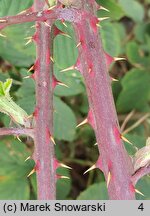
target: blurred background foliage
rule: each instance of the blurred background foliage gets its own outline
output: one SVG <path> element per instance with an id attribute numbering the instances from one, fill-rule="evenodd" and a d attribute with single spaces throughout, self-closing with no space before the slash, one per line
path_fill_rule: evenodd
<path id="1" fill-rule="evenodd" d="M 111 83 L 119 120 L 122 130 L 126 136 L 133 144 L 124 143 L 128 153 L 132 156 L 136 152 L 136 148 L 140 148 L 144 146 L 147 138 L 150 134 L 150 0 L 97 0 L 97 2 L 110 11 L 99 10 L 97 13 L 98 17 L 111 17 L 100 23 L 101 27 L 99 29 L 105 51 L 114 57 L 123 57 L 127 60 L 118 61 L 112 64 L 109 70 L 110 75 L 119 81 Z M 70 177 L 70 179 L 59 179 L 57 182 L 57 199 L 108 199 L 108 196 L 103 174 L 96 169 L 84 175 L 83 174 L 87 169 L 95 163 L 98 157 L 98 151 L 94 133 L 90 126 L 86 125 L 80 128 L 76 128 L 76 125 L 86 118 L 88 110 L 88 103 L 83 79 L 79 72 L 75 70 L 62 73 L 59 71 L 74 64 L 78 55 L 73 29 L 70 23 L 66 23 L 67 27 L 57 20 L 56 26 L 72 37 L 70 38 L 59 34 L 54 40 L 54 69 L 57 79 L 65 83 L 69 88 L 62 86 L 57 86 L 54 93 L 54 134 L 55 139 L 57 144 L 55 148 L 56 155 L 58 160 L 72 167 L 72 171 L 60 168 L 56 171 L 60 174 Z M 26 41 L 25 38 L 34 34 L 34 28 L 30 28 L 34 23 L 27 23 L 25 24 L 10 26 L 0 32 L 7 37 L 0 37 L 0 80 L 4 81 L 10 76 L 13 80 L 13 86 L 11 90 L 11 95 L 17 103 L 30 114 L 34 111 L 35 101 L 35 87 L 33 79 L 23 79 L 28 75 L 27 70 L 35 62 L 35 47 L 33 43 L 25 46 Z M 21 143 L 13 137 L 8 137 L 0 137 L 0 199 L 36 199 L 36 175 L 27 178 L 27 176 L 34 165 L 33 161 L 29 160 L 25 162 L 25 160 L 33 151 L 33 141 L 25 137 L 20 137 Z M 31 6 L 33 2 L 32 0 L 0 0 L 0 17 L 8 15 L 14 15 Z M 135 187 L 146 196 L 137 195 L 137 199 L 150 199 L 150 177 L 146 176 L 141 179 Z M 10 118 L 3 114 L 0 114 L 0 127 L 10 126 Z M 130 113 L 130 120 L 126 119 Z"/>

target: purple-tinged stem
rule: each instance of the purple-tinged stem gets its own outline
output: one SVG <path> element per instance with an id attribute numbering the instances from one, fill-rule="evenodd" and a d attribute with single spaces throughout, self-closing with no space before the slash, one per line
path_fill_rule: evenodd
<path id="1" fill-rule="evenodd" d="M 98 145 L 100 156 L 99 161 L 101 161 L 99 168 L 103 171 L 106 180 L 108 184 L 108 191 L 110 199 L 119 200 L 124 200 L 135 199 L 135 191 L 131 180 L 131 176 L 133 172 L 133 167 L 130 159 L 124 147 L 124 145 L 121 139 L 120 130 L 117 117 L 113 99 L 112 92 L 110 84 L 110 79 L 107 68 L 104 53 L 95 20 L 95 11 L 90 9 L 94 6 L 93 5 L 90 0 L 84 0 L 85 4 L 84 9 L 90 10 L 91 13 L 93 13 L 93 18 L 89 18 L 87 17 L 79 23 L 74 25 L 78 40 L 77 43 L 80 42 L 79 50 L 80 62 L 82 66 L 82 73 L 84 77 L 87 91 L 90 108 L 93 114 L 93 122 L 95 122 L 94 128 Z"/>
<path id="2" fill-rule="evenodd" d="M 48 20 L 56 20 L 56 19 L 60 20 L 64 20 L 68 21 L 73 22 L 79 21 L 81 18 L 81 11 L 75 10 L 76 9 L 58 8 L 56 6 L 56 9 L 50 10 L 45 10 L 37 12 L 33 12 L 21 14 L 14 16 L 9 16 L 1 17 L 0 20 L 0 30 L 1 30 L 6 27 L 10 25 L 16 24 L 29 22 L 40 21 L 44 22 Z"/>
<path id="3" fill-rule="evenodd" d="M 34 138 L 34 129 L 24 128 L 0 128 L 0 136 L 9 135 L 17 135 L 15 136 L 24 135 L 29 136 L 33 138 Z"/>
<path id="4" fill-rule="evenodd" d="M 134 184 L 135 186 L 138 181 L 140 179 L 144 176 L 150 174 L 150 165 L 148 166 L 146 166 L 141 168 L 133 175 L 131 179 L 132 179 L 133 186 Z"/>
<path id="5" fill-rule="evenodd" d="M 54 143 L 50 140 L 53 132 L 53 105 L 52 82 L 52 75 L 50 72 L 50 28 L 43 23 L 37 21 L 36 26 L 36 52 L 37 54 L 35 66 L 36 93 L 36 108 L 34 113 L 35 121 L 35 136 L 34 141 L 35 145 L 35 149 L 33 157 L 36 164 L 35 168 L 36 168 L 37 181 L 38 197 L 39 200 L 51 200 L 55 199 L 55 172 L 53 164 L 54 152 Z M 40 3 L 43 1 L 37 0 L 34 5 L 35 10 L 38 11 L 42 10 Z"/>

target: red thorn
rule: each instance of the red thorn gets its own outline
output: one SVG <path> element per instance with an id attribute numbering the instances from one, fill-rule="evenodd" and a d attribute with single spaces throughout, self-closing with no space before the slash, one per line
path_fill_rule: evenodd
<path id="1" fill-rule="evenodd" d="M 94 32 L 95 34 L 97 31 L 97 25 L 99 22 L 98 18 L 96 17 L 92 17 L 90 20 L 90 25 Z"/>
<path id="2" fill-rule="evenodd" d="M 53 75 L 52 81 L 52 85 L 53 89 L 57 86 L 58 82 L 58 81 Z"/>
<path id="3" fill-rule="evenodd" d="M 111 82 L 118 82 L 119 80 L 112 77 L 110 77 Z"/>
<path id="4" fill-rule="evenodd" d="M 35 107 L 35 109 L 33 113 L 33 116 L 36 118 L 38 116 L 39 108 Z"/>
<path id="5" fill-rule="evenodd" d="M 129 140 L 120 133 L 118 127 L 115 127 L 114 130 L 114 134 L 116 141 L 117 144 L 119 144 L 121 139 L 126 142 L 132 145 L 133 145 Z"/>
<path id="6" fill-rule="evenodd" d="M 105 52 L 105 56 L 107 65 L 110 66 L 112 62 L 118 61 L 121 60 L 127 60 L 124 58 L 113 57 L 108 54 Z"/>
<path id="7" fill-rule="evenodd" d="M 108 9 L 102 6 L 98 5 L 97 9 L 100 10 L 104 10 L 108 12 L 110 12 Z"/>
<path id="8" fill-rule="evenodd" d="M 39 171 L 40 167 L 40 160 L 37 160 L 35 167 L 35 171 Z"/>
<path id="9" fill-rule="evenodd" d="M 58 160 L 54 158 L 54 167 L 55 171 L 58 167 L 69 168 L 67 169 L 72 169 L 72 168 L 64 164 L 59 162 Z"/>
<path id="10" fill-rule="evenodd" d="M 31 75 L 31 79 L 32 77 L 35 81 L 36 79 L 36 77 L 38 72 L 39 64 L 39 60 L 36 60 L 34 66 L 34 74 Z"/>
<path id="11" fill-rule="evenodd" d="M 93 170 L 97 168 L 99 168 L 102 172 L 102 162 L 100 158 L 99 158 L 95 164 L 94 164 L 88 169 L 82 174 L 84 174 L 88 173 L 88 172 Z"/>
<path id="12" fill-rule="evenodd" d="M 121 135 L 119 130 L 117 126 L 115 126 L 114 129 L 114 133 L 115 139 L 117 144 L 119 144 L 121 139 Z"/>
<path id="13" fill-rule="evenodd" d="M 28 73 L 29 72 L 35 69 L 35 66 L 33 65 L 28 69 Z"/>
<path id="14" fill-rule="evenodd" d="M 65 84 L 59 81 L 53 76 L 52 85 L 53 89 L 58 85 L 64 86 L 68 88 L 69 87 Z"/>
<path id="15" fill-rule="evenodd" d="M 89 63 L 89 68 L 88 73 L 91 74 L 89 75 L 93 77 L 94 76 L 93 65 L 92 63 Z"/>
<path id="16" fill-rule="evenodd" d="M 67 26 L 64 19 L 61 19 L 62 24 L 66 27 L 67 27 Z"/>
<path id="17" fill-rule="evenodd" d="M 36 43 L 38 40 L 38 36 L 36 32 L 32 37 L 32 41 L 33 39 Z"/>
<path id="18" fill-rule="evenodd" d="M 79 41 L 76 47 L 78 47 L 82 46 L 83 49 L 86 50 L 86 47 L 84 35 L 82 32 L 80 35 Z M 80 30 L 80 26 L 78 26 L 79 28 Z"/>
<path id="19" fill-rule="evenodd" d="M 108 173 L 106 184 L 107 182 L 107 189 L 109 187 L 110 181 L 112 177 L 110 170 Z"/>
<path id="20" fill-rule="evenodd" d="M 29 78 L 33 78 L 31 79 L 36 80 L 36 76 L 35 72 L 29 76 L 31 77 Z"/>
<path id="21" fill-rule="evenodd" d="M 27 176 L 28 177 L 29 177 L 34 173 L 36 172 L 35 168 L 33 168 Z"/>
<path id="22" fill-rule="evenodd" d="M 62 31 L 61 30 L 56 27 L 58 26 L 54 26 L 53 31 L 54 36 L 56 36 L 62 33 Z"/>
<path id="23" fill-rule="evenodd" d="M 57 26 L 54 26 L 53 31 L 54 36 L 56 37 L 58 35 L 65 35 L 63 36 L 71 37 L 66 33 L 57 28 Z"/>
<path id="24" fill-rule="evenodd" d="M 65 176 L 59 175 L 57 173 L 56 178 L 57 179 L 71 179 L 67 176 Z"/>
<path id="25" fill-rule="evenodd" d="M 57 5 L 53 6 L 44 11 L 45 14 L 51 14 L 53 9 L 56 7 L 56 6 Z M 45 19 L 45 21 L 46 21 L 46 20 Z"/>
<path id="26" fill-rule="evenodd" d="M 51 140 L 54 144 L 56 144 L 54 138 L 51 133 L 48 127 L 46 129 L 46 140 L 49 145 L 49 141 Z"/>
<path id="27" fill-rule="evenodd" d="M 80 58 L 79 56 L 75 64 L 76 65 L 73 65 L 67 68 L 61 70 L 60 72 L 66 72 L 72 70 L 78 70 L 80 73 L 82 71 L 81 68 L 82 65 L 81 64 Z"/>
<path id="28" fill-rule="evenodd" d="M 135 188 L 132 183 L 130 183 L 129 188 L 129 190 L 133 193 L 137 193 L 143 196 L 144 196 L 144 194 Z"/>
<path id="29" fill-rule="evenodd" d="M 34 173 L 39 171 L 40 167 L 40 160 L 37 160 L 37 161 L 34 167 L 27 176 L 28 177 L 29 177 Z"/>
<path id="30" fill-rule="evenodd" d="M 88 122 L 93 128 L 94 130 L 95 126 L 95 122 L 92 110 L 89 110 L 87 120 L 88 118 Z"/>
<path id="31" fill-rule="evenodd" d="M 111 64 L 114 60 L 114 58 L 105 52 L 105 56 L 107 65 L 110 66 Z"/>
<path id="32" fill-rule="evenodd" d="M 112 162 L 113 161 L 109 160 L 108 165 L 108 171 L 111 171 L 112 167 Z"/>
<path id="33" fill-rule="evenodd" d="M 135 189 L 132 183 L 130 183 L 129 188 L 129 189 L 131 192 L 135 192 Z"/>
<path id="34" fill-rule="evenodd" d="M 77 128 L 83 125 L 88 123 L 94 128 L 95 128 L 95 124 L 93 114 L 91 110 L 89 110 L 87 118 L 81 122 L 81 123 L 76 126 L 76 128 Z"/>
<path id="35" fill-rule="evenodd" d="M 7 21 L 8 20 L 2 19 L 0 19 L 0 23 L 6 23 Z"/>
<path id="36" fill-rule="evenodd" d="M 59 166 L 59 163 L 57 159 L 53 158 L 55 159 L 53 159 L 54 161 L 53 166 L 55 171 Z"/>
<path id="37" fill-rule="evenodd" d="M 89 172 L 95 169 L 96 167 L 97 169 L 96 164 L 93 165 L 83 173 L 84 175 Z"/>

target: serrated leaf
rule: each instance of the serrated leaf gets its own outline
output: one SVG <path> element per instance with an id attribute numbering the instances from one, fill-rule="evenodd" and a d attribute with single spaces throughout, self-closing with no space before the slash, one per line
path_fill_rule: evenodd
<path id="1" fill-rule="evenodd" d="M 31 161 L 25 162 L 24 160 L 29 156 L 26 148 L 23 144 L 16 140 L 12 139 L 8 138 L 10 139 L 5 139 L 0 142 L 0 199 L 29 199 L 30 195 L 30 186 L 27 177 L 28 174 L 33 167 L 34 165 L 33 161 Z"/>
<path id="2" fill-rule="evenodd" d="M 66 199 L 71 189 L 71 179 L 58 179 L 56 185 L 56 199 L 58 200 L 62 200 Z M 70 178 L 70 171 L 67 169 L 59 167 L 57 170 L 57 174 L 61 176 L 66 176 Z"/>
<path id="3" fill-rule="evenodd" d="M 104 46 L 104 50 L 112 56 L 117 56 L 120 52 L 121 43 L 119 35 L 117 30 L 113 24 L 109 22 L 103 22 L 105 23 L 101 23 L 102 28 L 101 26 L 100 30 L 102 38 L 103 46 Z"/>
<path id="4" fill-rule="evenodd" d="M 80 193 L 80 194 L 77 198 L 77 200 L 108 200 L 108 196 L 106 184 L 103 182 L 101 183 L 97 183 L 90 186 L 84 191 Z"/>
<path id="5" fill-rule="evenodd" d="M 140 3 L 134 0 L 130 1 L 132 0 L 119 0 L 119 3 L 122 8 L 127 16 L 131 18 L 136 22 L 141 22 L 143 20 L 144 16 L 144 9 Z"/>
<path id="6" fill-rule="evenodd" d="M 1 90 L 0 101 L 0 112 L 7 114 L 15 123 L 22 125 L 26 127 L 30 127 L 30 122 L 28 118 L 28 114 L 19 106 L 14 102 L 10 96 L 9 91 L 11 87 L 12 83 L 12 79 L 7 79 L 4 83 L 0 81 Z M 3 92 L 2 94 L 2 90 L 3 88 Z"/>
<path id="7" fill-rule="evenodd" d="M 55 109 L 54 116 L 54 137 L 55 137 L 60 140 L 72 141 L 74 139 L 75 135 L 76 125 L 76 121 L 75 116 L 72 110 L 63 102 L 57 97 L 54 97 L 54 111 Z"/>
<path id="8" fill-rule="evenodd" d="M 128 112 L 134 109 L 142 110 L 146 103 L 148 102 L 150 93 L 150 84 L 149 86 L 150 80 L 150 74 L 147 72 L 143 70 L 136 69 L 132 69 L 125 75 L 121 82 L 123 89 L 120 94 L 117 101 L 117 108 L 118 112 Z"/>
<path id="9" fill-rule="evenodd" d="M 70 66 L 75 64 L 78 54 L 78 50 L 77 50 L 75 41 L 71 38 L 65 37 L 67 36 L 59 35 L 54 39 L 54 60 L 56 64 L 59 68 L 66 68 Z"/>
<path id="10" fill-rule="evenodd" d="M 73 70 L 66 72 L 61 73 L 60 71 L 61 70 L 57 68 L 55 64 L 54 71 L 55 69 L 55 75 L 57 79 L 63 83 L 65 83 L 68 87 L 69 88 L 62 86 L 56 86 L 54 93 L 55 95 L 60 96 L 72 96 L 77 95 L 85 91 L 85 88 L 83 83 L 83 79 L 80 73 L 75 70 Z"/>
<path id="11" fill-rule="evenodd" d="M 30 114 L 33 113 L 35 105 L 35 84 L 33 80 L 31 79 L 23 79 L 23 82 L 19 89 L 16 93 L 16 95 L 18 98 L 17 103 L 25 110 Z M 27 70 L 23 69 L 21 69 L 20 72 L 23 78 L 24 77 L 27 75 Z"/>
<path id="12" fill-rule="evenodd" d="M 33 2 L 33 0 L 25 0 L 27 1 L 21 0 L 0 0 L 0 14 L 1 18 L 3 16 L 9 15 L 10 16 L 15 15 L 20 12 L 32 6 Z"/>
<path id="13" fill-rule="evenodd" d="M 146 176 L 144 177 L 138 181 L 138 183 L 136 185 L 136 189 L 137 189 L 145 195 L 143 196 L 141 195 L 136 193 L 136 199 L 139 200 L 150 200 L 150 177 L 148 176 Z"/>
<path id="14" fill-rule="evenodd" d="M 137 24 L 134 30 L 136 38 L 139 42 L 144 43 L 146 39 L 146 35 L 149 35 L 150 38 L 150 23 L 139 23 L 141 24 Z"/>
<path id="15" fill-rule="evenodd" d="M 120 5 L 112 0 L 97 0 L 98 3 L 102 6 L 108 9 L 109 11 L 110 12 L 100 10 L 99 12 L 98 10 L 98 16 L 107 16 L 112 18 L 116 20 L 117 20 L 123 17 L 124 15 L 125 14 Z"/>
<path id="16" fill-rule="evenodd" d="M 145 54 L 143 49 L 142 51 L 142 47 L 138 45 L 135 41 L 131 41 L 133 42 L 129 42 L 127 45 L 126 52 L 127 52 L 127 56 L 130 62 L 137 67 L 143 68 L 147 67 L 145 68 L 149 68 L 150 66 L 149 56 L 146 56 Z"/>
<path id="17" fill-rule="evenodd" d="M 24 38 L 29 37 L 27 36 L 32 36 L 34 32 L 34 29 L 29 28 L 34 24 L 30 23 L 22 23 L 24 24 L 19 24 L 11 26 L 9 26 L 3 30 L 2 31 L 3 34 L 6 35 L 6 38 L 1 38 L 0 43 L 0 48 L 1 46 L 0 53 L 1 57 L 2 57 L 7 60 L 14 65 L 18 66 L 22 66 L 29 67 L 33 62 L 35 58 L 34 45 L 31 43 L 30 45 L 26 46 L 25 45 L 26 42 Z M 34 0 L 25 0 L 27 1 L 21 0 L 1 0 L 0 3 L 0 16 L 16 15 L 18 13 L 28 8 L 32 5 L 33 1 Z"/>
<path id="18" fill-rule="evenodd" d="M 125 137 L 134 145 L 131 145 L 125 142 L 124 144 L 128 152 L 128 154 L 132 156 L 136 153 L 138 147 L 138 149 L 139 149 L 143 147 L 144 147 L 145 143 L 146 139 L 145 141 L 144 134 L 139 135 L 141 134 L 139 133 L 135 133 L 135 130 L 133 134 L 133 132 L 128 134 L 125 134 Z"/>
<path id="19" fill-rule="evenodd" d="M 5 36 L 6 34 L 6 38 L 1 38 L 0 43 L 0 48 L 1 46 L 0 53 L 1 57 L 2 57 L 8 61 L 12 64 L 16 66 L 29 67 L 34 62 L 35 58 L 35 48 L 33 43 L 30 44 L 26 46 L 25 43 L 27 42 L 24 38 L 29 37 L 27 36 L 32 36 L 34 32 L 33 29 L 29 28 L 34 24 L 30 23 L 22 23 L 24 24 L 19 24 L 5 28 L 2 32 Z"/>

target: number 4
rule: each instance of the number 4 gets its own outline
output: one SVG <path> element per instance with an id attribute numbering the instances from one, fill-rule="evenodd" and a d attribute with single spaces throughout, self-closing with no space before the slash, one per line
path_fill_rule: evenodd
<path id="1" fill-rule="evenodd" d="M 143 203 L 141 203 L 138 208 L 139 210 L 143 211 L 144 210 Z"/>

